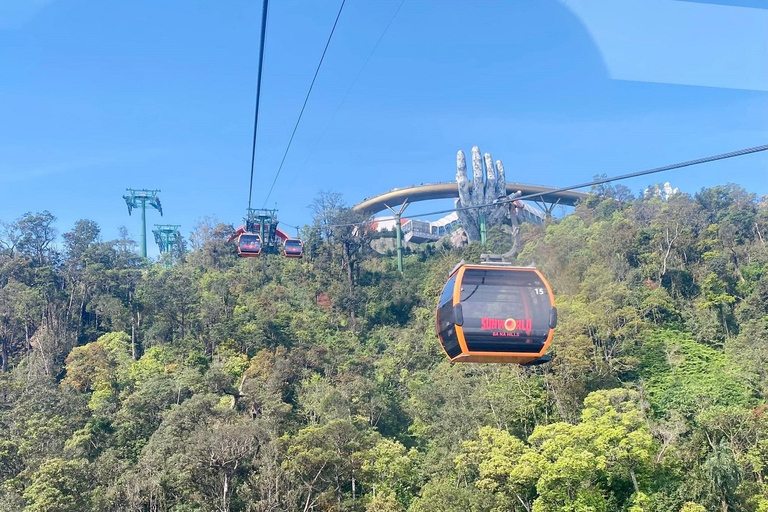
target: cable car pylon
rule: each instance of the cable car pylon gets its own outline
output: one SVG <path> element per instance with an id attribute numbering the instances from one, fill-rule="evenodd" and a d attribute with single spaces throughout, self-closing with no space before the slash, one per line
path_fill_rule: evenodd
<path id="1" fill-rule="evenodd" d="M 130 216 L 133 208 L 141 208 L 142 216 L 142 224 L 140 245 L 141 249 L 141 257 L 147 258 L 146 220 L 146 207 L 147 205 L 158 210 L 161 216 L 163 215 L 162 208 L 158 194 L 161 190 L 135 189 L 128 188 L 129 195 L 123 196 L 129 211 Z"/>
<path id="2" fill-rule="evenodd" d="M 304 242 L 298 238 L 292 238 L 278 227 L 277 209 L 256 209 L 248 208 L 244 222 L 226 241 L 230 242 L 235 240 L 239 257 L 256 257 L 262 254 L 280 254 L 289 258 L 302 258 Z"/>
<path id="3" fill-rule="evenodd" d="M 395 218 L 396 235 L 397 245 L 397 258 L 398 270 L 402 275 L 403 271 L 403 249 L 401 217 L 408 205 L 409 205 L 406 198 L 398 211 L 395 210 L 386 204 L 383 205 L 392 212 Z"/>
<path id="4" fill-rule="evenodd" d="M 175 246 L 179 252 L 183 252 L 183 242 L 181 234 L 179 230 L 180 225 L 165 225 L 155 224 L 155 229 L 152 231 L 161 254 L 171 252 Z"/>

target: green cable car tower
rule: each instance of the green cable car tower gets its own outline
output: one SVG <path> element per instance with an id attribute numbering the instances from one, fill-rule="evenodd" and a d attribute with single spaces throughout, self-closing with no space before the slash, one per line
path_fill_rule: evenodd
<path id="1" fill-rule="evenodd" d="M 142 227 L 140 244 L 142 257 L 147 258 L 146 228 L 146 209 L 147 205 L 158 210 L 161 216 L 163 215 L 160 200 L 157 195 L 161 190 L 133 189 L 126 189 L 130 195 L 123 196 L 127 206 L 130 216 L 133 208 L 141 208 L 142 216 Z"/>
<path id="2" fill-rule="evenodd" d="M 264 249 L 270 253 L 277 253 L 280 246 L 276 233 L 278 224 L 276 209 L 253 209 L 249 208 L 245 219 L 247 232 L 259 234 L 261 238 Z"/>
<path id="3" fill-rule="evenodd" d="M 180 225 L 163 225 L 155 224 L 155 229 L 152 231 L 161 254 L 171 252 L 175 246 L 178 253 L 181 253 L 183 249 L 181 232 L 179 231 Z"/>

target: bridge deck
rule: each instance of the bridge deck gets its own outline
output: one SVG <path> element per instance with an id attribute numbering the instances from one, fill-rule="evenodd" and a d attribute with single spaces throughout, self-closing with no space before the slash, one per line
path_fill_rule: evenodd
<path id="1" fill-rule="evenodd" d="M 407 200 L 411 202 L 448 198 L 459 198 L 458 187 L 455 182 L 428 184 L 395 189 L 375 197 L 366 199 L 353 207 L 353 210 L 374 214 L 386 209 L 386 205 L 393 207 L 401 204 Z M 542 186 L 517 183 L 506 183 L 507 195 L 521 190 L 523 195 L 536 194 L 543 194 L 537 199 L 546 203 L 557 203 L 570 206 L 575 206 L 576 202 L 587 197 L 586 193 L 574 191 L 554 192 L 554 188 Z"/>

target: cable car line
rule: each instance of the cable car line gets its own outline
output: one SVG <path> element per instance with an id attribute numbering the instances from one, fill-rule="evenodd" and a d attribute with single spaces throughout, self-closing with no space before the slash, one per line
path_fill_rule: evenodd
<path id="1" fill-rule="evenodd" d="M 276 236 L 283 240 L 282 247 L 283 256 L 290 258 L 301 258 L 303 254 L 303 243 L 299 238 L 291 239 L 288 235 L 277 229 L 277 220 L 273 210 L 268 212 L 265 207 L 280 173 L 301 119 L 339 19 L 346 0 L 342 0 L 340 7 L 303 105 L 281 163 L 270 188 L 261 211 L 257 213 L 251 208 L 255 165 L 255 157 L 263 67 L 268 6 L 268 0 L 263 0 L 262 18 L 258 67 L 256 103 L 254 117 L 254 126 L 247 215 L 245 225 L 240 227 L 228 238 L 227 243 L 235 239 L 237 246 L 237 252 L 240 257 L 259 257 L 264 249 L 271 253 L 275 252 L 278 242 Z M 259 233 L 255 232 L 255 226 L 259 226 Z"/>
<path id="2" fill-rule="evenodd" d="M 470 206 L 413 214 L 412 217 L 420 217 L 475 209 L 522 200 L 537 198 L 545 194 L 557 193 L 641 176 L 717 161 L 765 151 L 768 151 L 768 144 L 749 148 L 669 165 L 621 175 L 596 180 L 589 182 L 531 194 L 511 198 L 502 198 L 492 202 L 474 206 Z M 369 221 L 364 222 L 330 225 L 326 227 L 349 227 L 362 225 Z M 379 217 L 376 221 L 396 220 L 395 216 Z"/>
<path id="3" fill-rule="evenodd" d="M 281 221 L 282 224 L 287 227 L 295 229 L 297 234 L 296 236 L 298 239 L 299 235 L 300 227 L 298 226 L 291 225 Z"/>
<path id="4" fill-rule="evenodd" d="M 386 34 L 400 10 L 405 1 L 406 0 L 401 0 L 400 3 L 379 37 L 376 43 L 366 58 L 362 66 L 348 88 L 324 129 L 322 133 L 313 146 L 304 162 L 303 167 L 307 164 L 335 119 L 335 118 L 345 103 L 349 94 L 365 69 L 368 63 Z"/>
<path id="5" fill-rule="evenodd" d="M 261 93 L 261 89 L 265 43 L 266 27 L 268 7 L 268 0 L 263 0 L 260 39 L 260 45 L 257 76 L 256 101 L 255 107 L 253 135 L 252 153 L 249 188 L 248 209 L 251 209 L 255 160 L 255 156 L 257 137 L 257 131 Z"/>
<path id="6" fill-rule="evenodd" d="M 736 157 L 768 150 L 768 144 L 726 153 L 669 165 L 607 178 L 592 181 L 587 183 L 569 186 L 550 191 L 547 193 L 558 193 L 585 187 L 647 175 L 711 162 Z M 513 200 L 522 200 L 534 197 L 540 197 L 544 193 L 537 193 L 515 198 Z M 508 198 L 502 202 L 511 202 Z"/>
<path id="7" fill-rule="evenodd" d="M 314 75 L 292 133 L 276 174 L 265 199 L 263 208 L 265 207 L 273 190 L 282 169 L 293 140 L 306 107 L 314 85 L 337 25 L 345 4 L 346 0 L 342 0 L 340 7 L 319 62 Z"/>
<path id="8" fill-rule="evenodd" d="M 768 145 L 763 145 L 731 152 L 664 166 L 607 178 L 600 179 L 585 183 L 554 189 L 546 192 L 547 193 L 557 193 L 606 183 L 626 179 L 648 175 L 665 171 L 707 163 L 714 161 L 727 159 L 768 150 Z M 502 204 L 516 201 L 536 198 L 542 196 L 545 192 L 539 192 L 517 197 L 510 199 L 505 198 L 493 202 L 475 206 L 462 207 L 439 211 L 412 215 L 423 216 L 475 209 L 498 204 Z"/>

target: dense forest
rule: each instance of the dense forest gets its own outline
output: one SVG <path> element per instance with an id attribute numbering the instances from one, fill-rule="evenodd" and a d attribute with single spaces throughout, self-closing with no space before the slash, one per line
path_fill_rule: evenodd
<path id="1" fill-rule="evenodd" d="M 0 224 L 0 512 L 133 511 L 604 512 L 678 512 L 729 511 L 768 512 L 768 205 L 738 186 L 728 185 L 665 197 L 634 198 L 624 187 L 601 186 L 569 215 L 523 228 L 518 264 L 540 267 L 554 288 L 561 319 L 550 351 L 554 361 L 538 367 L 449 363 L 435 335 L 434 306 L 449 272 L 459 260 L 478 262 L 481 253 L 506 251 L 512 244 L 504 230 L 492 231 L 487 248 L 474 243 L 457 250 L 442 242 L 409 251 L 402 276 L 391 256 L 370 251 L 371 231 L 336 226 L 355 218 L 334 193 L 322 193 L 313 204 L 314 224 L 304 229 L 306 256 L 298 261 L 274 256 L 238 260 L 234 247 L 225 242 L 233 227 L 205 219 L 188 239 L 186 252 L 151 263 L 135 255 L 135 244 L 124 230 L 119 240 L 103 241 L 97 223 L 83 219 L 59 236 L 52 212 L 28 213 Z"/>

